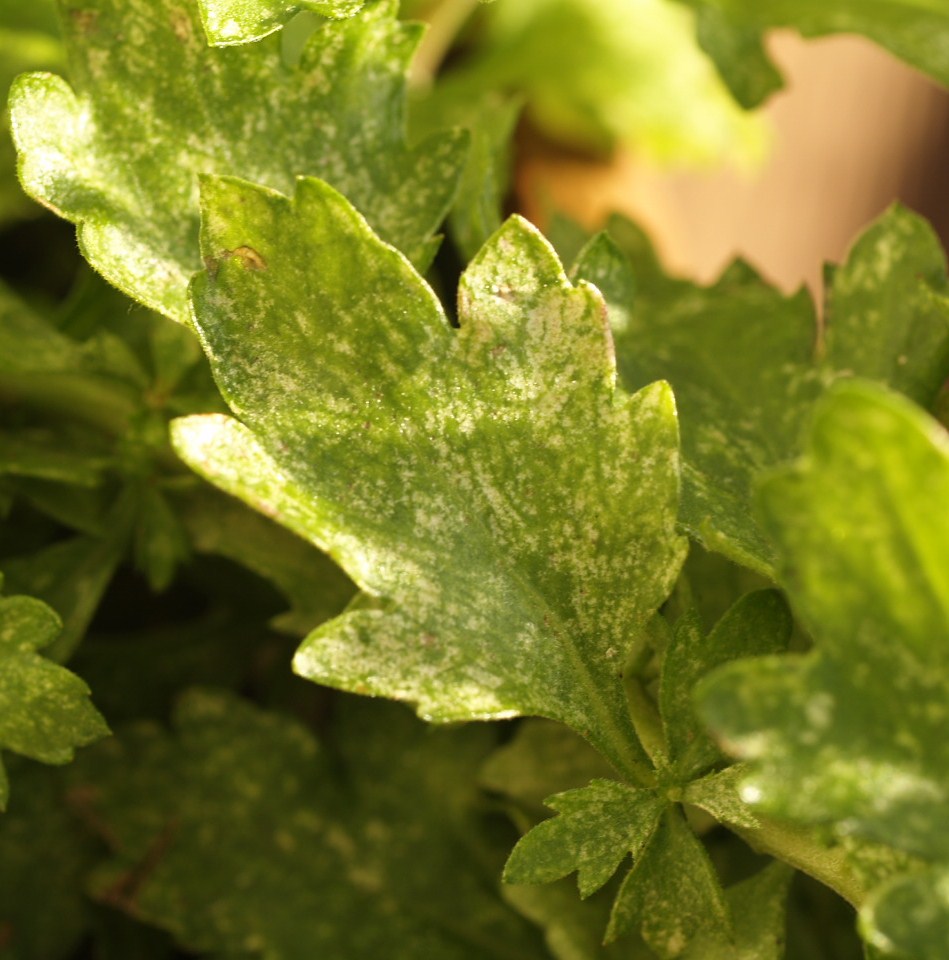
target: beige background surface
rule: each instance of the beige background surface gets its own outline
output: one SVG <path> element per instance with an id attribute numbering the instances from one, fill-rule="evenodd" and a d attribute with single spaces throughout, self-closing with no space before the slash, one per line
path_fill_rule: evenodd
<path id="1" fill-rule="evenodd" d="M 519 205 L 530 218 L 542 223 L 551 201 L 587 226 L 596 227 L 611 209 L 629 213 L 650 229 L 669 268 L 708 282 L 736 255 L 741 254 L 786 291 L 805 283 L 817 292 L 824 260 L 840 261 L 857 232 L 897 197 L 922 212 L 940 227 L 946 219 L 945 157 L 949 157 L 949 98 L 928 80 L 869 43 L 853 36 L 807 41 L 787 31 L 769 36 L 770 52 L 786 77 L 787 89 L 771 98 L 764 110 L 772 127 L 773 145 L 767 166 L 751 176 L 728 170 L 692 172 L 658 170 L 627 151 L 600 162 L 565 154 L 528 136 L 522 142 L 517 188 Z"/>

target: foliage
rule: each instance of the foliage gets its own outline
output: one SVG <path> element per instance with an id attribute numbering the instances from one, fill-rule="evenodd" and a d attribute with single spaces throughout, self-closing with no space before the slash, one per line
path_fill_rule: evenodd
<path id="1" fill-rule="evenodd" d="M 750 0 L 681 0 L 697 10 L 700 20 L 699 36 L 704 33 L 705 47 L 718 63 L 725 78 L 741 102 L 754 106 L 781 82 L 762 54 L 760 45 L 762 32 L 771 27 L 792 27 L 808 38 L 838 33 L 858 33 L 870 38 L 914 66 L 928 73 L 943 84 L 949 83 L 949 12 L 942 3 L 913 0 L 770 0 L 766 5 Z"/>
<path id="2" fill-rule="evenodd" d="M 469 99 L 486 89 L 516 91 L 525 99 L 528 116 L 548 135 L 569 144 L 604 150 L 619 142 L 634 144 L 636 149 L 661 162 L 707 164 L 728 156 L 750 166 L 761 159 L 768 135 L 758 118 L 741 110 L 728 93 L 710 61 L 697 45 L 691 13 L 668 0 L 521 0 L 517 3 L 498 3 L 483 11 L 481 28 L 472 39 L 461 62 L 448 69 L 433 94 L 438 98 Z M 583 58 L 572 55 L 578 44 L 584 48 Z"/>
<path id="3" fill-rule="evenodd" d="M 642 230 L 617 216 L 595 237 L 549 230 L 570 251 L 568 269 L 539 229 L 506 209 L 518 118 L 597 151 L 624 141 L 669 159 L 746 156 L 760 145 L 758 121 L 738 106 L 759 102 L 779 82 L 759 43 L 766 26 L 863 33 L 946 83 L 946 16 L 937 6 L 899 0 L 755 3 L 738 0 L 501 0 L 497 5 L 414 3 L 432 30 L 399 18 L 395 0 L 59 0 L 58 5 L 0 3 L 0 78 L 28 69 L 12 86 L 11 121 L 25 191 L 73 225 L 91 271 L 75 261 L 56 218 L 34 208 L 40 281 L 0 270 L 0 562 L 7 592 L 0 609 L 0 959 L 5 960 L 370 957 L 446 960 L 817 960 L 944 958 L 949 927 L 947 695 L 949 691 L 949 441 L 944 430 L 949 343 L 946 261 L 933 229 L 899 206 L 868 227 L 827 280 L 824 304 L 780 293 L 740 262 L 707 288 L 666 274 Z M 28 209 L 10 179 L 0 187 L 0 246 L 15 247 Z M 699 47 L 712 56 L 737 99 L 732 100 Z"/>

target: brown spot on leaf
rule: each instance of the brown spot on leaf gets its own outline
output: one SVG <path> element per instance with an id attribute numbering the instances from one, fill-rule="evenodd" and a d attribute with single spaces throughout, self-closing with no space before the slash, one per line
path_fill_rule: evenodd
<path id="1" fill-rule="evenodd" d="M 171 23 L 172 29 L 176 37 L 183 43 L 188 42 L 192 37 L 191 23 L 187 15 L 180 11 L 172 11 L 171 16 Z"/>
<path id="2" fill-rule="evenodd" d="M 224 252 L 221 258 L 239 259 L 245 269 L 253 271 L 265 271 L 267 267 L 266 261 L 257 251 L 248 246 L 239 246 L 233 250 Z"/>
<path id="3" fill-rule="evenodd" d="M 224 250 L 216 256 L 210 256 L 204 257 L 204 264 L 209 276 L 213 279 L 217 276 L 221 263 L 230 259 L 239 260 L 245 269 L 256 272 L 268 270 L 266 260 L 255 250 L 248 246 L 240 246 L 232 250 Z"/>
<path id="4" fill-rule="evenodd" d="M 69 16 L 76 30 L 82 33 L 91 33 L 96 29 L 99 15 L 97 11 L 86 9 L 69 9 Z"/>
<path id="5" fill-rule="evenodd" d="M 13 924 L 9 921 L 2 921 L 0 924 L 0 950 L 4 950 L 12 945 L 14 940 L 14 931 Z"/>

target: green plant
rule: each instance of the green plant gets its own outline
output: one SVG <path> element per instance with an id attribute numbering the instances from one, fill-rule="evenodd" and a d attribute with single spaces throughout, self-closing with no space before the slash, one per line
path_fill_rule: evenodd
<path id="1" fill-rule="evenodd" d="M 68 59 L 70 78 L 27 72 L 12 85 L 11 127 L 25 191 L 74 225 L 90 272 L 58 248 L 56 220 L 38 222 L 43 280 L 0 293 L 0 568 L 0 749 L 0 958 L 283 958 L 789 960 L 855 957 L 942 960 L 949 949 L 949 519 L 949 438 L 937 418 L 949 369 L 949 286 L 940 241 L 921 217 L 896 206 L 865 231 L 828 279 L 823 328 L 808 295 L 783 296 L 740 262 L 708 288 L 666 276 L 640 228 L 617 216 L 564 263 L 539 230 L 518 216 L 502 219 L 511 132 L 522 104 L 549 133 L 600 149 L 625 136 L 692 159 L 747 150 L 757 123 L 739 111 L 778 83 L 759 43 L 764 27 L 791 24 L 810 34 L 856 29 L 946 81 L 949 13 L 914 2 L 669 3 L 499 0 L 443 70 L 440 59 L 474 8 L 417 4 L 434 19 L 430 41 L 387 0 L 60 0 L 61 49 L 50 5 L 0 5 L 7 37 L 38 67 Z M 608 17 L 655 17 L 670 45 L 640 50 L 646 67 L 667 53 L 695 75 L 713 127 L 658 98 L 655 72 L 630 89 Z M 562 71 L 546 54 L 581 43 L 605 53 L 588 76 L 581 60 Z M 25 206 L 0 204 L 6 249 L 24 235 Z M 406 73 L 421 41 L 420 98 L 409 113 Z"/>

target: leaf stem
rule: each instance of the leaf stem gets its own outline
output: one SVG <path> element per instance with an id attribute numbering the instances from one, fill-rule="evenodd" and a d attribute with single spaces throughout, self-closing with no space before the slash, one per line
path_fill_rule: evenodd
<path id="1" fill-rule="evenodd" d="M 850 865 L 843 847 L 827 847 L 820 839 L 813 829 L 756 815 L 759 824 L 757 828 L 741 827 L 726 823 L 727 827 L 743 839 L 755 850 L 775 857 L 802 871 L 832 889 L 855 908 L 860 908 L 868 893 Z"/>
<path id="2" fill-rule="evenodd" d="M 439 68 L 459 33 L 475 10 L 481 0 L 442 0 L 428 18 L 428 29 L 419 47 L 411 68 L 409 82 L 412 88 L 418 90 L 426 90 L 432 85 Z"/>
<path id="3" fill-rule="evenodd" d="M 649 787 L 654 785 L 656 781 L 655 773 L 651 766 L 637 755 L 639 751 L 635 749 L 631 743 L 623 738 L 623 749 L 606 753 L 601 745 L 593 744 L 596 748 L 602 752 L 627 779 L 632 785 L 642 787 Z"/>

